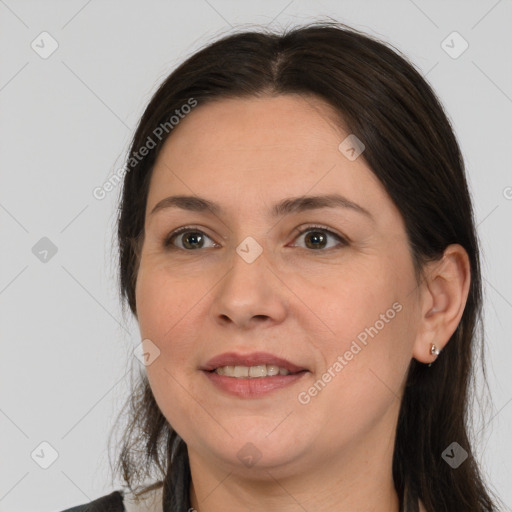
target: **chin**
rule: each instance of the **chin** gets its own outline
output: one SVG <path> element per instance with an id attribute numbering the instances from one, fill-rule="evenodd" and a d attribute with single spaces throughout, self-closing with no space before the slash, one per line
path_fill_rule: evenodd
<path id="1" fill-rule="evenodd" d="M 235 466 L 237 471 L 249 471 L 255 474 L 262 472 L 261 477 L 268 480 L 267 470 L 273 470 L 291 465 L 303 454 L 303 449 L 298 445 L 296 437 L 289 431 L 284 430 L 280 433 L 274 432 L 266 437 L 268 430 L 262 427 L 258 436 L 253 436 L 245 434 L 238 436 L 234 435 L 222 445 L 216 445 L 213 451 L 230 466 Z M 224 447 L 225 451 L 219 451 Z"/>

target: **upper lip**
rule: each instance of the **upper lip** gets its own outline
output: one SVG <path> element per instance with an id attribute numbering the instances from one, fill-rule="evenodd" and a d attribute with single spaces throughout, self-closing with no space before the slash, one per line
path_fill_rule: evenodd
<path id="1" fill-rule="evenodd" d="M 207 371 L 211 371 L 224 366 L 243 366 L 272 365 L 287 369 L 291 373 L 296 373 L 307 369 L 294 364 L 287 360 L 265 352 L 255 352 L 244 354 L 238 354 L 234 352 L 228 352 L 216 356 L 211 359 L 202 367 L 199 369 Z"/>

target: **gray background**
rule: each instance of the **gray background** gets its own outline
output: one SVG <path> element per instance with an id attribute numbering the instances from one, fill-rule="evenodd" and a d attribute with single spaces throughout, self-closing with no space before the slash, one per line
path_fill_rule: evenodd
<path id="1" fill-rule="evenodd" d="M 139 341 L 137 325 L 128 317 L 123 318 L 116 293 L 116 260 L 112 245 L 118 190 L 111 191 L 104 200 L 96 200 L 91 193 L 122 165 L 129 139 L 152 92 L 171 69 L 203 44 L 238 27 L 271 23 L 276 29 L 330 16 L 392 43 L 409 56 L 437 91 L 453 123 L 466 161 L 483 251 L 488 374 L 493 400 L 477 423 L 477 454 L 495 489 L 512 510 L 512 383 L 511 374 L 512 286 L 510 221 L 512 217 L 511 127 L 512 103 L 512 6 L 511 0 L 459 1 L 258 1 L 194 0 L 183 2 L 74 0 L 65 2 L 0 0 L 0 173 L 0 221 L 3 249 L 0 253 L 0 308 L 2 355 L 0 359 L 0 511 L 58 511 L 110 492 L 107 452 L 108 435 L 114 419 L 128 393 L 131 368 L 142 371 L 132 352 Z M 447 55 L 441 43 L 456 30 L 470 45 L 457 59 Z M 58 248 L 42 262 L 32 248 L 45 236 Z M 33 41 L 44 51 L 51 49 L 50 40 L 38 35 L 45 31 L 59 44 L 55 53 L 44 59 L 30 46 Z M 48 442 L 59 456 L 46 470 L 39 465 L 51 462 L 51 449 L 39 443 Z M 455 39 L 453 52 L 461 49 L 462 42 Z"/>

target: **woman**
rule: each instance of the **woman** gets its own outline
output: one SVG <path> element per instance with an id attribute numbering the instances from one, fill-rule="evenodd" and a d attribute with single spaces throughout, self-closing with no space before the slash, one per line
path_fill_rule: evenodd
<path id="1" fill-rule="evenodd" d="M 116 467 L 128 486 L 88 505 L 87 510 L 215 511 L 219 510 L 398 511 L 492 511 L 496 507 L 473 457 L 467 429 L 469 388 L 481 302 L 481 287 L 477 238 L 461 153 L 447 117 L 431 88 L 406 59 L 384 44 L 339 23 L 316 23 L 283 33 L 246 32 L 225 37 L 194 54 L 167 78 L 149 103 L 134 136 L 128 160 L 118 222 L 121 291 L 140 326 L 145 373 L 131 399 L 131 419 Z M 141 486 L 144 479 L 154 480 L 154 469 L 160 472 L 153 486 Z"/>

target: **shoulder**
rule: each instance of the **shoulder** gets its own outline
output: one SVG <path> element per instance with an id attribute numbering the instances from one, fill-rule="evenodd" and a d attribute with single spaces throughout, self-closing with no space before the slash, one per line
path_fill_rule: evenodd
<path id="1" fill-rule="evenodd" d="M 163 492 L 163 486 L 152 489 L 137 498 L 133 493 L 126 489 L 120 489 L 108 494 L 88 503 L 72 507 L 61 512 L 161 512 L 162 508 Z"/>

